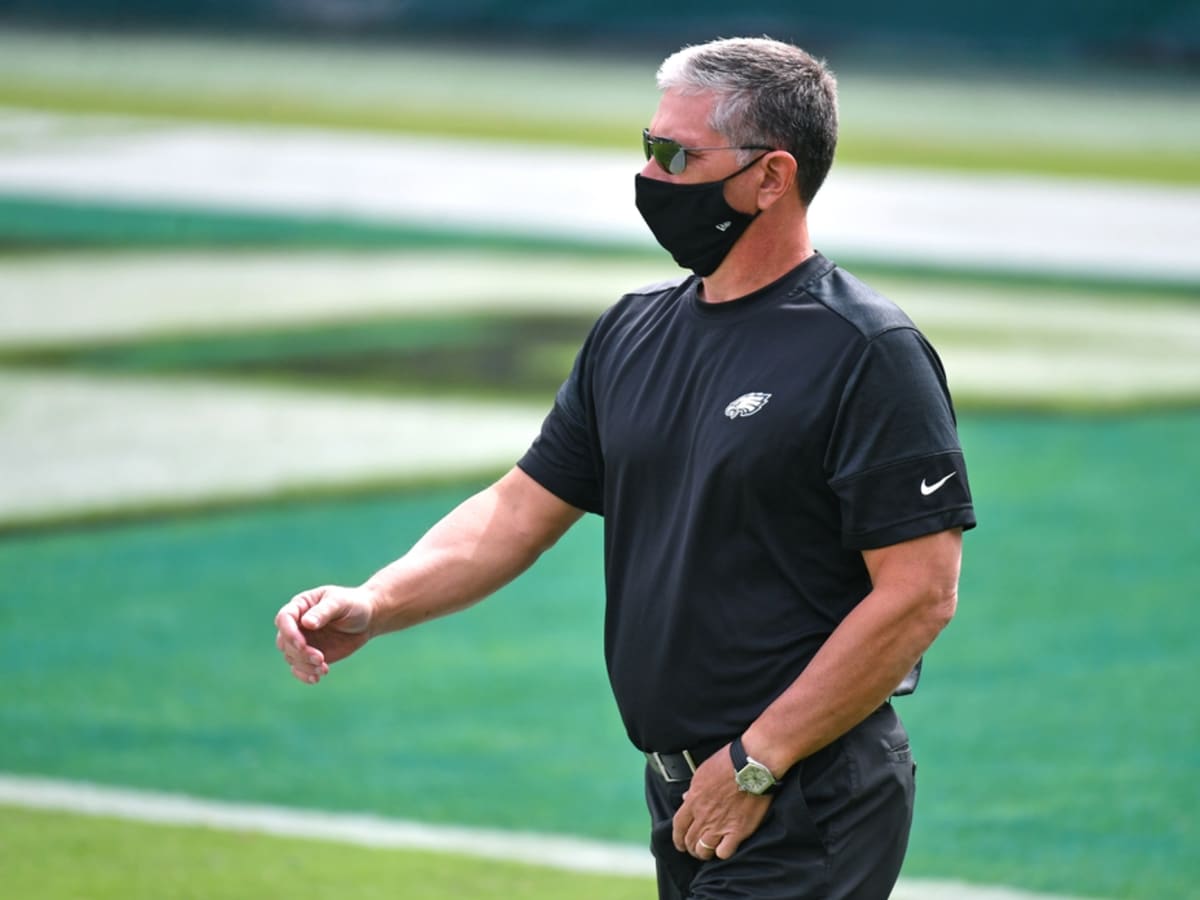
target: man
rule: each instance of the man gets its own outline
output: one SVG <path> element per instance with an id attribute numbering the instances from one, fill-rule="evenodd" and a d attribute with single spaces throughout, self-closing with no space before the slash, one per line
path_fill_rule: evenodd
<path id="1" fill-rule="evenodd" d="M 938 357 L 903 313 L 812 249 L 806 212 L 832 163 L 837 127 L 835 80 L 823 65 L 796 47 L 764 39 L 734 39 L 688 48 L 666 59 L 659 73 L 661 102 L 643 138 L 647 164 L 636 179 L 636 204 L 658 240 L 692 276 L 628 294 L 595 324 L 534 445 L 508 474 L 446 516 L 405 555 L 356 588 L 320 587 L 296 596 L 277 616 L 278 643 L 297 678 L 313 684 L 370 638 L 466 607 L 521 573 L 587 510 L 605 517 L 606 660 L 616 700 L 632 742 L 647 755 L 646 792 L 662 898 L 887 898 L 901 868 L 911 819 L 915 772 L 907 737 L 888 699 L 914 686 L 919 660 L 955 610 L 962 530 L 975 524 L 951 403 Z"/>

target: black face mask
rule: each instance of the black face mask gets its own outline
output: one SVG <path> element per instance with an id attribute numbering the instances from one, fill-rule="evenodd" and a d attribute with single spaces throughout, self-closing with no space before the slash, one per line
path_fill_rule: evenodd
<path id="1" fill-rule="evenodd" d="M 725 179 L 697 184 L 679 184 L 636 175 L 635 182 L 637 207 L 656 239 L 672 256 L 679 266 L 692 270 L 697 276 L 705 277 L 716 270 L 736 242 L 760 212 L 742 213 L 730 206 L 724 196 L 724 184 L 744 172 L 760 160 L 760 156 Z"/>

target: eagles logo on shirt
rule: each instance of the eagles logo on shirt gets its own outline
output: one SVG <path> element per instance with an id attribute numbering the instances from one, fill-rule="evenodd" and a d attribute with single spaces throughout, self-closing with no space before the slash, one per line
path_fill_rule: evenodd
<path id="1" fill-rule="evenodd" d="M 739 397 L 733 401 L 725 408 L 724 413 L 730 420 L 753 415 L 764 407 L 772 395 L 770 393 L 750 392 Z"/>

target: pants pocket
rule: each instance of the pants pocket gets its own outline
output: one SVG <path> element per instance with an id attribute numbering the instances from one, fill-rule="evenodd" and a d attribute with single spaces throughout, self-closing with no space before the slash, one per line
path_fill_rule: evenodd
<path id="1" fill-rule="evenodd" d="M 896 746 L 889 745 L 886 754 L 887 758 L 892 762 L 899 763 L 911 763 L 913 758 L 910 741 L 906 738 Z"/>

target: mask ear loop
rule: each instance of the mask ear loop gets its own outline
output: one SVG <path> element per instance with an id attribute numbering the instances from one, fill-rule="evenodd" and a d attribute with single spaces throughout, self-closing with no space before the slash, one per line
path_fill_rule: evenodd
<path id="1" fill-rule="evenodd" d="M 722 182 L 726 182 L 734 178 L 747 171 L 773 151 L 769 150 L 768 151 L 753 159 L 745 165 L 733 173 L 722 180 Z"/>
<path id="2" fill-rule="evenodd" d="M 747 171 L 772 151 L 768 150 L 767 152 L 762 154 L 749 162 L 744 166 L 726 178 L 722 180 L 723 184 Z M 747 226 L 747 228 L 765 211 L 757 206 Z"/>

